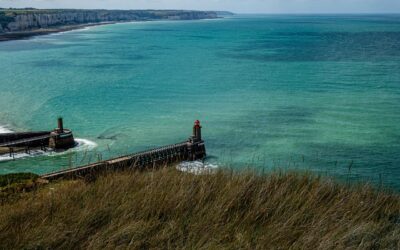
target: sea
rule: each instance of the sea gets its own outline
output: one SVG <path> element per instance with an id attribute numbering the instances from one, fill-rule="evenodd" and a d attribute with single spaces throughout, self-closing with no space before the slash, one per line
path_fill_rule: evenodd
<path id="1" fill-rule="evenodd" d="M 356 183 L 363 182 L 400 191 L 400 15 L 235 15 L 213 20 L 134 22 L 99 26 L 78 30 L 0 43 L 0 132 L 50 130 L 57 126 L 57 117 L 63 116 L 65 127 L 72 129 L 79 145 L 75 148 L 64 152 L 48 152 L 36 151 L 30 154 L 19 154 L 14 161 L 7 155 L 0 156 L 0 174 L 20 172 L 32 172 L 40 174 L 111 158 L 155 147 L 183 141 L 190 137 L 194 120 L 201 120 L 208 156 L 205 162 L 193 164 L 238 170 L 283 171 L 304 171 Z"/>

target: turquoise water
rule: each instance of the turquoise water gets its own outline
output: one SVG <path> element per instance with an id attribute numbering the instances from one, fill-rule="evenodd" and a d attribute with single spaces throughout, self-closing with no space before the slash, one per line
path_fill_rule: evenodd
<path id="1" fill-rule="evenodd" d="M 33 38 L 29 40 L 0 43 L 0 126 L 15 131 L 50 129 L 56 126 L 56 116 L 63 116 L 67 127 L 72 129 L 76 137 L 87 140 L 84 147 L 61 154 L 40 155 L 17 160 L 0 162 L 0 173 L 27 171 L 42 173 L 103 158 L 108 158 L 131 152 L 184 140 L 189 136 L 194 119 L 201 119 L 209 156 L 208 162 L 236 168 L 252 167 L 304 169 L 348 179 L 350 168 L 351 180 L 366 180 L 400 190 L 400 16 L 253 16 L 249 15 L 216 20 L 165 22 L 130 23 L 93 27 L 89 29 Z"/>

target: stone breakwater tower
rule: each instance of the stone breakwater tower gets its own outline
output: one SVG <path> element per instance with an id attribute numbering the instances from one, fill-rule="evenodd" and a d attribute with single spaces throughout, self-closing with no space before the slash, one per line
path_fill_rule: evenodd
<path id="1" fill-rule="evenodd" d="M 65 129 L 64 128 L 63 124 L 63 120 L 62 118 L 58 118 L 58 127 L 51 132 L 50 134 L 49 143 L 49 147 L 55 149 L 66 149 L 74 147 L 76 144 L 71 130 Z"/>
<path id="2" fill-rule="evenodd" d="M 74 147 L 76 144 L 71 130 L 64 128 L 62 118 L 58 118 L 58 127 L 51 131 L 45 131 L 23 132 L 15 132 L 3 134 L 0 134 L 0 152 L 9 150 L 11 155 L 16 151 L 21 151 L 21 149 L 25 149 L 28 153 L 30 149 L 36 148 L 40 148 L 45 150 L 46 148 L 59 149 L 68 149 Z"/>

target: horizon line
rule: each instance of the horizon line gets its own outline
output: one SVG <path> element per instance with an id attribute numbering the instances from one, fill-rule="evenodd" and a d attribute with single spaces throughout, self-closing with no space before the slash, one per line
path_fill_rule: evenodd
<path id="1" fill-rule="evenodd" d="M 181 9 L 167 8 L 163 9 L 149 8 L 127 9 L 115 8 L 46 8 L 24 7 L 4 7 L 0 6 L 0 9 L 8 9 L 12 10 L 13 9 L 17 10 L 20 9 L 24 9 L 28 10 L 30 9 L 35 10 L 33 9 L 40 10 L 120 10 L 124 11 L 135 10 L 160 10 L 160 11 L 164 10 L 169 11 L 167 10 L 184 11 L 204 11 L 225 12 L 229 12 L 233 14 L 240 15 L 309 15 L 313 14 L 318 15 L 344 15 L 348 14 L 359 15 L 369 15 L 367 14 L 376 15 L 382 14 L 395 15 L 400 14 L 400 11 L 396 12 L 237 12 L 229 10 L 209 10 L 187 9 Z"/>

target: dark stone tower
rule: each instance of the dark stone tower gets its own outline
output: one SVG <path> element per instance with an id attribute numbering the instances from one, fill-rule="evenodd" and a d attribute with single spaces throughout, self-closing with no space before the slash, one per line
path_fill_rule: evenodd
<path id="1" fill-rule="evenodd" d="M 50 148 L 59 149 L 66 149 L 71 148 L 75 146 L 75 143 L 73 135 L 71 130 L 67 129 L 64 129 L 63 124 L 63 120 L 60 116 L 60 118 L 58 118 L 58 127 L 55 129 L 50 133 L 49 146 Z"/>

